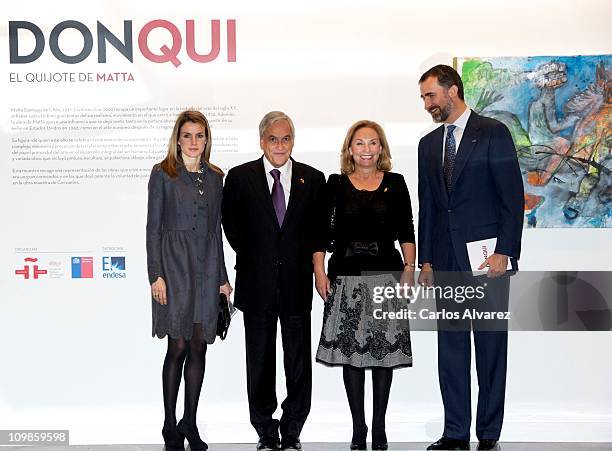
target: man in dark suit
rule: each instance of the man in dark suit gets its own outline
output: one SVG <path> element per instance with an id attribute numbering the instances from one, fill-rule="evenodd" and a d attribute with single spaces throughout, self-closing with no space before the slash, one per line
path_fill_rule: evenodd
<path id="1" fill-rule="evenodd" d="M 444 124 L 421 139 L 418 150 L 419 184 L 419 226 L 418 249 L 421 271 L 419 282 L 425 285 L 432 285 L 434 272 L 457 274 L 462 281 L 472 278 L 466 243 L 496 237 L 496 249 L 479 268 L 488 267 L 487 302 L 508 307 L 509 281 L 506 272 L 509 258 L 515 264 L 520 255 L 524 198 L 522 181 L 514 144 L 508 129 L 499 121 L 481 116 L 470 110 L 464 102 L 462 81 L 457 72 L 449 66 L 438 65 L 425 72 L 418 82 L 425 108 L 436 122 Z M 470 385 L 471 336 L 470 329 L 474 327 L 474 341 L 479 390 L 476 429 L 480 450 L 496 449 L 502 425 L 505 393 L 507 353 L 507 330 L 480 330 L 467 319 L 459 330 L 449 330 L 438 325 L 438 365 L 440 385 L 445 412 L 444 431 L 441 439 L 429 446 L 427 450 L 469 449 L 471 414 Z"/>
<path id="2" fill-rule="evenodd" d="M 264 117 L 259 125 L 260 144 L 264 154 L 260 159 L 232 168 L 227 175 L 223 194 L 222 219 L 225 234 L 236 255 L 235 306 L 244 313 L 247 368 L 247 388 L 251 421 L 259 436 L 258 450 L 301 449 L 299 436 L 310 409 L 312 383 L 310 317 L 313 289 L 313 258 L 317 220 L 317 209 L 325 184 L 324 173 L 290 158 L 295 136 L 293 122 L 285 113 L 274 111 Z M 281 406 L 283 411 L 280 422 L 272 417 L 277 407 L 275 385 L 277 323 L 280 319 L 287 395 Z M 279 442 L 279 426 L 283 441 Z"/>

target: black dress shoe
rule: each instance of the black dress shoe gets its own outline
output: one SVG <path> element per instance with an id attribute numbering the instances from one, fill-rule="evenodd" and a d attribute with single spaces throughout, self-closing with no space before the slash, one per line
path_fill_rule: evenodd
<path id="1" fill-rule="evenodd" d="M 367 450 L 367 444 L 365 441 L 361 443 L 356 443 L 352 442 L 350 445 L 350 450 Z"/>
<path id="2" fill-rule="evenodd" d="M 446 437 L 443 437 L 436 442 L 428 446 L 426 450 L 469 450 L 470 446 L 469 441 L 458 440 Z"/>
<path id="3" fill-rule="evenodd" d="M 176 425 L 170 426 L 164 425 L 162 431 L 162 435 L 164 439 L 165 449 L 167 451 L 184 451 L 184 441 L 185 437 L 178 429 Z"/>
<path id="4" fill-rule="evenodd" d="M 261 436 L 257 444 L 257 450 L 262 451 L 275 451 L 280 450 L 280 442 L 278 437 L 269 435 Z"/>
<path id="5" fill-rule="evenodd" d="M 478 445 L 477 450 L 494 450 L 499 449 L 497 440 L 489 439 L 484 439 L 480 440 Z"/>
<path id="6" fill-rule="evenodd" d="M 387 450 L 388 448 L 388 443 L 378 443 L 372 442 L 372 450 Z"/>
<path id="7" fill-rule="evenodd" d="M 283 436 L 281 443 L 281 450 L 301 450 L 302 446 L 299 437 L 291 436 Z"/>
<path id="8" fill-rule="evenodd" d="M 208 449 L 208 445 L 203 441 L 201 439 L 196 425 L 188 424 L 181 419 L 177 425 L 177 429 L 183 434 L 188 441 L 192 451 L 205 451 Z"/>

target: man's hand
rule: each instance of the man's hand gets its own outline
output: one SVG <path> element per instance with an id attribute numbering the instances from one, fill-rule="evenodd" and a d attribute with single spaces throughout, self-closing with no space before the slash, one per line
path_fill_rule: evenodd
<path id="1" fill-rule="evenodd" d="M 481 270 L 488 266 L 489 268 L 487 275 L 488 278 L 496 278 L 502 276 L 506 271 L 508 263 L 508 257 L 501 254 L 494 253 L 486 259 L 479 267 L 478 269 Z"/>
<path id="2" fill-rule="evenodd" d="M 433 287 L 434 283 L 434 275 L 432 267 L 430 263 L 424 263 L 421 268 L 421 270 L 418 278 L 418 282 L 421 286 L 428 287 Z"/>

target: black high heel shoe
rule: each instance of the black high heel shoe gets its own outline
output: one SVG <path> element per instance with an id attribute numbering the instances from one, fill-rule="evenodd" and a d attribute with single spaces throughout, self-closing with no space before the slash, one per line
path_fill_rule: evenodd
<path id="1" fill-rule="evenodd" d="M 366 441 L 368 429 L 365 425 L 364 428 L 358 431 L 353 430 L 353 435 L 350 446 L 350 450 L 367 450 L 367 445 Z"/>
<path id="2" fill-rule="evenodd" d="M 188 441 L 191 449 L 191 451 L 204 451 L 208 450 L 208 445 L 203 441 L 201 439 L 196 425 L 189 425 L 181 419 L 177 425 L 177 429 L 183 434 Z"/>
<path id="3" fill-rule="evenodd" d="M 372 431 L 372 450 L 388 450 L 388 443 L 384 427 L 379 427 L 373 426 Z"/>
<path id="4" fill-rule="evenodd" d="M 165 424 L 162 430 L 162 435 L 164 439 L 165 449 L 167 451 L 185 451 L 184 445 L 184 441 L 185 437 L 178 429 L 176 425 L 173 428 L 172 426 L 168 427 Z"/>

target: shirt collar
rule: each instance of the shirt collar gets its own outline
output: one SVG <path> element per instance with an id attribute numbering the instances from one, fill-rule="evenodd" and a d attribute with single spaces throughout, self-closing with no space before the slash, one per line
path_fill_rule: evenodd
<path id="1" fill-rule="evenodd" d="M 290 157 L 288 160 L 283 166 L 276 168 L 272 165 L 264 155 L 263 158 L 264 169 L 266 173 L 266 174 L 270 174 L 270 171 L 274 169 L 278 169 L 280 171 L 281 175 L 283 178 L 288 174 L 290 173 L 292 166 L 292 161 Z"/>
<path id="2" fill-rule="evenodd" d="M 454 125 L 462 130 L 465 130 L 471 112 L 470 108 L 466 108 L 466 109 L 456 120 L 453 124 L 445 124 L 446 128 L 449 125 Z"/>

